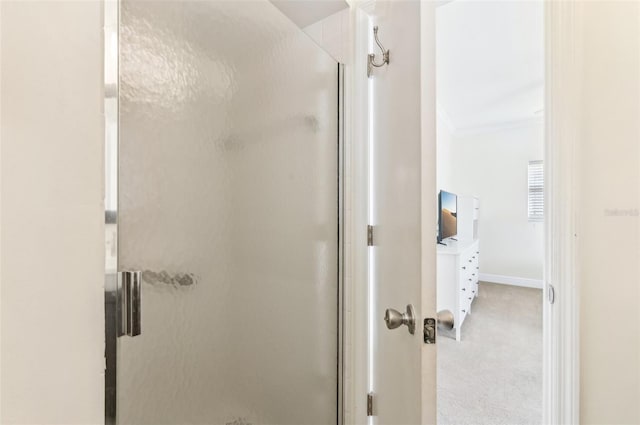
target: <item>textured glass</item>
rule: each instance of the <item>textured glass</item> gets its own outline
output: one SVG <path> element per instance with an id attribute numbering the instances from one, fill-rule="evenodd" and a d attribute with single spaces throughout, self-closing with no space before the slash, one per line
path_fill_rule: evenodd
<path id="1" fill-rule="evenodd" d="M 120 269 L 143 270 L 142 307 L 142 336 L 118 339 L 118 420 L 120 424 L 335 424 L 337 415 L 338 222 L 337 63 L 267 1 L 121 1 L 120 52 L 120 144 L 119 255 Z"/>

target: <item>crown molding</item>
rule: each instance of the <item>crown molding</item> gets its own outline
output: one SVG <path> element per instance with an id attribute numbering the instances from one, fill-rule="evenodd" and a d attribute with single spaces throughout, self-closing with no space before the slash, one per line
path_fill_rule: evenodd
<path id="1" fill-rule="evenodd" d="M 375 10 L 376 2 L 376 0 L 353 0 L 353 5 L 364 12 L 368 15 L 372 14 Z"/>
<path id="2" fill-rule="evenodd" d="M 459 137 L 464 137 L 473 135 L 497 132 L 515 129 L 525 127 L 536 124 L 544 125 L 544 116 L 534 116 L 532 117 L 518 119 L 493 122 L 473 126 L 458 128 L 453 132 L 453 135 Z"/>
<path id="3" fill-rule="evenodd" d="M 471 126 L 462 127 L 456 126 L 453 120 L 446 110 L 442 107 L 440 103 L 437 103 L 436 110 L 436 114 L 439 122 L 444 125 L 450 134 L 455 137 L 465 137 L 480 134 L 490 133 L 515 129 L 537 124 L 544 125 L 544 115 L 539 115 L 518 119 L 489 122 Z"/>
<path id="4" fill-rule="evenodd" d="M 435 0 L 435 6 L 436 8 L 441 7 L 453 2 L 454 0 Z"/>

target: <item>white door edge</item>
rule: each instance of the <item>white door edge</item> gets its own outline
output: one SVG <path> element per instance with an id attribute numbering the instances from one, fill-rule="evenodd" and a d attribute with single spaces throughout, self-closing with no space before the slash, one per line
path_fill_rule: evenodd
<path id="1" fill-rule="evenodd" d="M 368 254 L 367 249 L 368 199 L 368 137 L 369 129 L 368 110 L 369 112 L 366 54 L 368 50 L 368 37 L 369 15 L 375 3 L 374 1 L 357 2 L 351 8 L 351 19 L 353 42 L 352 58 L 353 62 L 350 84 L 353 98 L 351 115 L 352 119 L 349 176 L 353 193 L 348 195 L 352 201 L 350 242 L 350 255 L 347 260 L 349 264 L 352 299 L 347 309 L 351 312 L 351 339 L 344 344 L 351 349 L 346 363 L 349 385 L 346 406 L 346 416 L 350 418 L 352 424 L 367 424 L 367 402 L 369 365 L 368 352 Z"/>

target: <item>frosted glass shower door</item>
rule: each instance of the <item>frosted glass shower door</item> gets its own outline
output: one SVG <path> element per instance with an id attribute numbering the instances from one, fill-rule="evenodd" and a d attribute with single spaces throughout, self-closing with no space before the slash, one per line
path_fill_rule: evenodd
<path id="1" fill-rule="evenodd" d="M 119 270 L 142 270 L 142 335 L 118 338 L 117 368 L 117 419 L 119 424 L 335 424 L 338 416 L 338 285 L 338 65 L 268 1 L 122 1 L 120 13 Z"/>

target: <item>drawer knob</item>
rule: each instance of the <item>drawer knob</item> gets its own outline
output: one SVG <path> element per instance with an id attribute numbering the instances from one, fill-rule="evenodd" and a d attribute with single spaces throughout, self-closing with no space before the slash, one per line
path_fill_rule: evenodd
<path id="1" fill-rule="evenodd" d="M 463 313 L 466 313 L 466 310 L 462 310 Z"/>
<path id="2" fill-rule="evenodd" d="M 462 288 L 462 291 L 466 291 L 466 288 Z"/>
<path id="3" fill-rule="evenodd" d="M 467 279 L 470 281 L 472 281 L 472 279 Z"/>
<path id="4" fill-rule="evenodd" d="M 469 263 L 473 262 L 471 261 L 473 260 L 468 260 Z"/>
<path id="5" fill-rule="evenodd" d="M 472 297 L 467 298 L 470 300 L 472 300 Z"/>
<path id="6" fill-rule="evenodd" d="M 462 266 L 462 269 L 466 269 L 466 266 Z"/>

